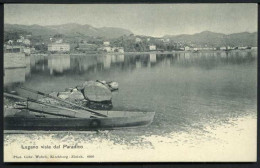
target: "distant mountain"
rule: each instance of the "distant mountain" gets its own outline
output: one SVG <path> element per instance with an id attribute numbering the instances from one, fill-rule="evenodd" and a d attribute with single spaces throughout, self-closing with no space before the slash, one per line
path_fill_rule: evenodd
<path id="1" fill-rule="evenodd" d="M 5 37 L 7 36 L 11 39 L 16 39 L 12 37 L 19 38 L 19 35 L 26 35 L 30 34 L 34 36 L 39 36 L 39 38 L 46 42 L 50 39 L 49 38 L 57 34 L 63 34 L 67 40 L 73 43 L 73 42 L 78 41 L 84 39 L 95 37 L 100 37 L 104 39 L 115 39 L 125 35 L 128 36 L 133 33 L 129 30 L 120 28 L 108 27 L 96 28 L 92 26 L 87 24 L 83 25 L 75 23 L 68 23 L 70 24 L 54 25 L 49 26 L 31 25 L 5 24 L 4 27 Z M 171 41 L 178 42 L 188 45 L 215 47 L 228 46 L 257 46 L 257 32 L 251 33 L 246 32 L 230 34 L 228 35 L 220 33 L 216 33 L 208 31 L 203 31 L 203 32 L 190 35 L 185 34 L 179 35 L 167 35 L 162 38 L 169 38 Z"/>
<path id="2" fill-rule="evenodd" d="M 203 31 L 203 32 L 190 35 L 185 34 L 179 35 L 168 35 L 164 36 L 164 38 L 168 38 L 172 40 L 173 41 L 180 42 L 188 44 L 194 44 L 198 45 L 205 46 L 205 45 L 214 47 L 227 46 L 257 46 L 257 34 L 256 32 L 252 33 L 245 32 L 232 34 L 226 35 L 226 34 L 210 32 L 211 31 Z"/>
<path id="3" fill-rule="evenodd" d="M 7 32 L 26 32 L 33 35 L 38 36 L 49 36 L 47 37 L 52 36 L 55 34 L 63 34 L 66 36 L 71 36 L 80 35 L 96 37 L 113 38 L 117 38 L 124 35 L 128 35 L 132 34 L 132 32 L 128 30 L 120 28 L 106 27 L 100 28 L 96 28 L 92 26 L 85 24 L 87 25 L 82 25 L 74 23 L 68 23 L 70 24 L 56 25 L 49 26 L 31 25 L 27 25 L 9 24 L 5 24 L 4 27 L 4 31 Z"/>

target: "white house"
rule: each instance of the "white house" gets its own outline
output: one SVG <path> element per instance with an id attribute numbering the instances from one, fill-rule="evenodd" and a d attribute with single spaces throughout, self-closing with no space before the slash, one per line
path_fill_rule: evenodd
<path id="1" fill-rule="evenodd" d="M 54 42 L 56 43 L 63 43 L 63 39 L 59 39 Z"/>
<path id="2" fill-rule="evenodd" d="M 156 50 L 156 46 L 154 45 L 149 45 L 149 50 L 151 51 Z"/>
<path id="3" fill-rule="evenodd" d="M 13 44 L 13 40 L 8 40 L 7 44 L 8 43 L 9 44 Z"/>
<path id="4" fill-rule="evenodd" d="M 18 43 L 22 43 L 23 41 L 23 39 L 18 39 L 17 41 Z"/>
<path id="5" fill-rule="evenodd" d="M 113 49 L 115 51 L 113 52 L 124 53 L 124 48 L 122 47 L 116 47 Z"/>
<path id="6" fill-rule="evenodd" d="M 25 48 L 27 47 L 23 48 L 23 52 L 28 55 L 31 53 L 31 49 L 29 47 Z"/>
<path id="7" fill-rule="evenodd" d="M 70 51 L 70 45 L 66 43 L 51 43 L 53 44 L 48 44 L 48 51 L 51 51 L 64 52 Z"/>
<path id="8" fill-rule="evenodd" d="M 103 44 L 105 46 L 109 46 L 110 44 L 110 42 L 108 41 L 104 41 Z"/>
<path id="9" fill-rule="evenodd" d="M 226 50 L 228 48 L 224 47 L 220 47 L 220 50 Z"/>
<path id="10" fill-rule="evenodd" d="M 184 49 L 186 51 L 188 51 L 192 49 L 188 46 L 185 46 Z"/>
<path id="11" fill-rule="evenodd" d="M 24 44 L 29 45 L 30 45 L 30 40 L 28 39 L 24 39 L 23 42 Z"/>
<path id="12" fill-rule="evenodd" d="M 28 39 L 26 39 L 22 36 L 19 37 L 21 38 L 16 41 L 19 43 L 23 43 L 27 45 L 30 45 L 30 40 Z"/>
<path id="13" fill-rule="evenodd" d="M 238 49 L 242 49 L 243 50 L 247 48 L 248 47 L 238 47 Z"/>
<path id="14" fill-rule="evenodd" d="M 113 48 L 112 48 L 108 46 L 104 47 L 103 46 L 102 50 L 108 52 L 114 52 Z"/>

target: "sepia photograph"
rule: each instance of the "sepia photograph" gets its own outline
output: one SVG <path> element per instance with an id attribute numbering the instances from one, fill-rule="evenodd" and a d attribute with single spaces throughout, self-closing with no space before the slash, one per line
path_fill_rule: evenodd
<path id="1" fill-rule="evenodd" d="M 4 162 L 257 162 L 257 70 L 258 4 L 230 3 L 136 4 L 22 4 L 11 3 L 4 4 L 3 81 L 3 100 Z"/>

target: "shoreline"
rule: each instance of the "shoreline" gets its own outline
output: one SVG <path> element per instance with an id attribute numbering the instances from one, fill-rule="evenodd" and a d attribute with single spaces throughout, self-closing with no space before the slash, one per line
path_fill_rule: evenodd
<path id="1" fill-rule="evenodd" d="M 256 161 L 256 148 L 257 142 L 256 138 L 257 122 L 256 115 L 249 115 L 236 118 L 229 118 L 227 123 L 208 125 L 209 124 L 204 125 L 205 131 L 196 130 L 196 129 L 189 133 L 187 132 L 173 132 L 165 136 L 152 135 L 150 136 L 140 136 L 141 142 L 146 142 L 151 145 L 138 145 L 135 139 L 130 142 L 136 145 L 130 146 L 125 142 L 115 144 L 113 140 L 105 137 L 110 137 L 111 131 L 106 131 L 100 132 L 101 136 L 93 132 L 78 133 L 74 132 L 66 132 L 59 138 L 52 138 L 60 133 L 53 133 L 45 134 L 39 133 L 28 136 L 28 134 L 4 134 L 4 145 L 5 151 L 12 151 L 16 150 L 20 155 L 35 155 L 40 152 L 37 150 L 18 150 L 22 144 L 29 145 L 33 143 L 38 146 L 45 145 L 48 141 L 48 145 L 63 144 L 67 144 L 63 141 L 68 138 L 74 140 L 73 144 L 79 144 L 83 146 L 83 149 L 73 150 L 74 149 L 60 150 L 41 150 L 41 155 L 58 154 L 56 155 L 65 154 L 77 154 L 85 157 L 67 160 L 61 159 L 55 160 L 64 162 L 68 161 L 72 162 L 79 161 L 95 162 L 128 161 L 132 162 L 141 161 L 145 162 L 147 161 L 152 162 L 156 161 L 165 162 L 193 161 L 196 162 L 207 161 L 211 162 L 216 161 Z M 35 158 L 14 159 L 11 152 L 5 152 L 5 161 L 20 161 L 24 162 L 33 161 L 46 161 L 46 157 L 39 160 Z M 88 154 L 94 155 L 96 157 L 91 159 L 87 158 L 86 150 L 89 150 Z M 79 140 L 85 136 L 86 134 L 90 139 L 86 141 Z M 173 151 L 170 155 L 166 155 L 167 151 Z M 111 155 L 111 152 L 115 152 L 115 155 Z M 115 151 L 121 151 L 118 153 Z M 36 137 L 37 141 L 34 140 Z"/>
<path id="2" fill-rule="evenodd" d="M 72 52 L 68 54 L 63 53 L 47 54 L 43 53 L 31 54 L 29 56 L 31 55 L 36 56 L 41 56 L 58 55 L 63 55 L 80 56 L 92 56 L 103 55 L 101 56 L 108 55 L 133 55 L 140 54 L 138 55 L 155 54 L 159 54 L 164 55 L 168 54 L 183 53 L 192 53 L 196 54 L 203 53 L 220 53 L 227 52 L 225 53 L 236 52 L 257 52 L 257 50 L 247 49 L 245 50 L 232 50 L 228 51 L 220 50 L 205 50 L 196 52 L 192 51 L 163 51 L 165 52 L 157 51 L 139 52 L 131 52 L 117 53 L 119 52 L 111 53 L 74 53 Z"/>

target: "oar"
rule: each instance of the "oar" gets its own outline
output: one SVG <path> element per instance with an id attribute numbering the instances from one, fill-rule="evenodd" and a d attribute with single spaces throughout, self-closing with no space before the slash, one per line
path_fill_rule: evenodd
<path id="1" fill-rule="evenodd" d="M 60 109 L 65 110 L 71 111 L 75 113 L 83 113 L 72 109 L 67 108 L 56 105 L 53 105 L 41 102 L 33 99 L 21 97 L 19 96 L 7 93 L 4 93 L 4 96 L 10 97 L 26 101 L 30 101 L 36 103 L 41 104 L 52 107 Z"/>
<path id="2" fill-rule="evenodd" d="M 107 115 L 105 115 L 90 109 L 85 107 L 83 107 L 74 103 L 61 99 L 57 97 L 52 96 L 48 94 L 46 94 L 42 92 L 27 88 L 24 87 L 20 87 L 20 88 L 31 92 L 37 94 L 47 97 L 60 101 L 64 103 L 66 103 L 76 107 L 80 108 L 89 112 L 98 116 L 107 117 Z"/>
<path id="3" fill-rule="evenodd" d="M 61 114 L 57 114 L 43 111 L 30 108 L 14 108 L 17 109 L 21 109 L 19 110 L 27 109 L 33 112 L 39 113 L 43 114 L 41 113 L 45 114 L 57 116 L 59 116 L 71 118 L 76 118 L 76 117 L 69 115 Z"/>

